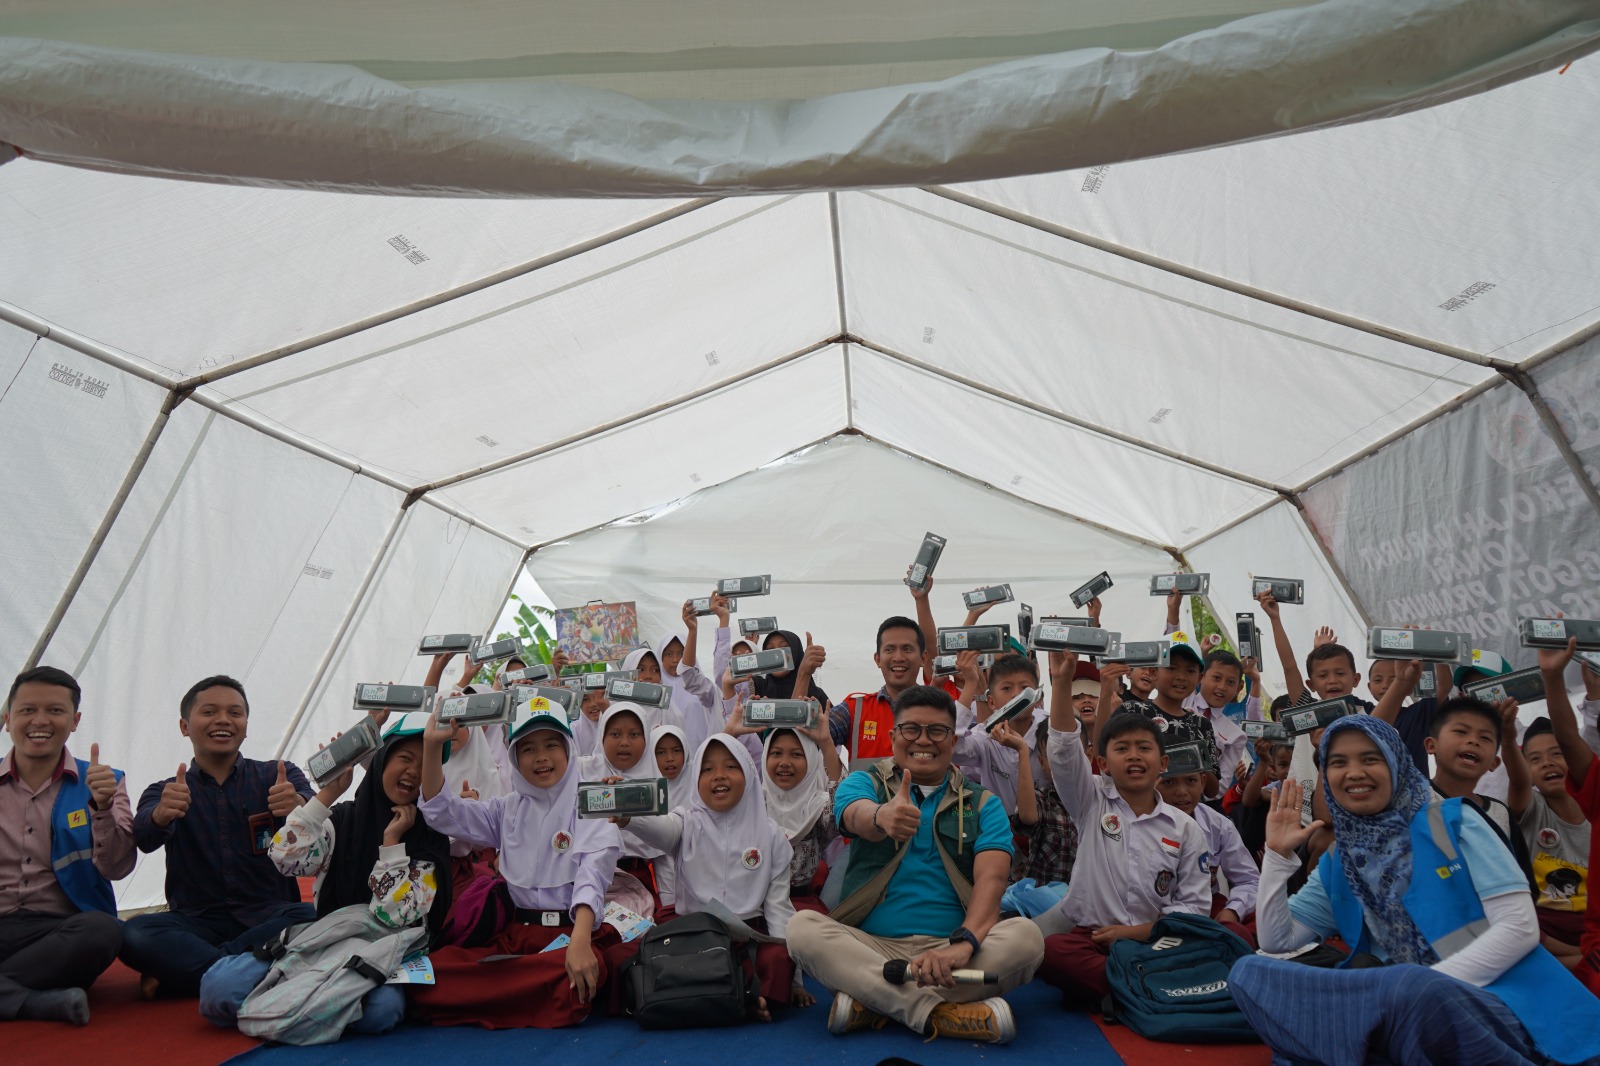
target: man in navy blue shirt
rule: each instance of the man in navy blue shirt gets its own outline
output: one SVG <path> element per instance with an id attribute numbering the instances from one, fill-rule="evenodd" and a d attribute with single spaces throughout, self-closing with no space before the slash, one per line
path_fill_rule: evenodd
<path id="1" fill-rule="evenodd" d="M 297 881 L 278 872 L 267 853 L 272 837 L 288 814 L 315 794 L 311 785 L 295 765 L 243 758 L 238 752 L 246 736 L 250 707 L 241 683 L 224 675 L 198 681 L 181 700 L 179 728 L 193 745 L 193 763 L 179 765 L 176 777 L 147 786 L 140 799 L 133 827 L 137 848 L 146 853 L 165 847 L 167 912 L 134 917 L 125 923 L 121 960 L 143 974 L 142 995 L 195 996 L 202 975 L 218 959 L 257 947 L 291 924 L 315 921 L 315 907 L 301 902 Z"/>

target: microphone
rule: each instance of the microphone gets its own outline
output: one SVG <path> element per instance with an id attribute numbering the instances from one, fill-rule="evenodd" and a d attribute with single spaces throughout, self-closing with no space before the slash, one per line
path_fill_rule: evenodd
<path id="1" fill-rule="evenodd" d="M 985 971 L 970 969 L 957 969 L 952 971 L 952 976 L 957 984 L 975 984 L 990 985 L 998 983 L 998 977 Z M 886 961 L 883 966 L 883 977 L 888 982 L 897 985 L 904 984 L 907 978 L 908 961 L 895 959 Z"/>

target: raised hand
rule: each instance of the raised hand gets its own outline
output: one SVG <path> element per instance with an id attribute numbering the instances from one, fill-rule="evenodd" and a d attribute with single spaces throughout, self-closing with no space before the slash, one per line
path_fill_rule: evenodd
<path id="1" fill-rule="evenodd" d="M 933 586 L 933 580 L 931 576 L 926 577 L 924 587 L 919 589 L 909 584 L 912 567 L 908 566 L 906 573 L 905 581 L 913 599 L 917 601 L 927 601 Z"/>
<path id="2" fill-rule="evenodd" d="M 1266 825 L 1266 846 L 1286 858 L 1297 859 L 1296 851 L 1324 824 L 1322 820 L 1315 820 L 1308 825 L 1302 826 L 1302 787 L 1299 782 L 1291 778 L 1284 778 L 1273 798 Z"/>
<path id="3" fill-rule="evenodd" d="M 1516 700 L 1508 698 L 1496 704 L 1495 709 L 1500 716 L 1502 724 L 1502 736 L 1516 738 L 1517 722 L 1519 706 Z"/>
<path id="4" fill-rule="evenodd" d="M 462 782 L 462 786 L 460 794 L 461 798 L 471 800 L 480 800 L 480 793 L 476 790 L 471 788 L 468 780 L 464 778 Z"/>
<path id="5" fill-rule="evenodd" d="M 1092 628 L 1101 628 L 1101 615 L 1103 607 L 1100 597 L 1096 596 L 1085 605 L 1090 622 Z"/>
<path id="6" fill-rule="evenodd" d="M 83 782 L 91 794 L 91 801 L 97 810 L 104 811 L 110 808 L 116 789 L 116 781 L 114 772 L 110 766 L 101 764 L 98 743 L 93 743 L 91 747 L 88 769 Z"/>
<path id="7" fill-rule="evenodd" d="M 920 809 L 911 799 L 911 777 L 909 769 L 902 769 L 901 781 L 898 788 L 888 801 L 879 807 L 876 817 L 877 825 L 891 838 L 900 843 L 906 843 L 914 837 L 920 825 L 921 815 Z"/>
<path id="8" fill-rule="evenodd" d="M 186 781 L 186 764 L 180 762 L 174 780 L 165 784 L 158 804 L 152 814 L 152 819 L 156 825 L 164 827 L 185 816 L 189 807 L 191 796 Z"/>
<path id="9" fill-rule="evenodd" d="M 392 807 L 393 817 L 386 827 L 384 833 L 383 842 L 385 846 L 392 846 L 402 843 L 407 832 L 414 826 L 417 815 L 417 810 L 415 804 L 406 804 Z"/>
<path id="10" fill-rule="evenodd" d="M 1541 648 L 1537 650 L 1538 665 L 1542 673 L 1548 675 L 1553 674 L 1562 675 L 1576 654 L 1576 638 L 1570 638 L 1565 648 L 1552 649 Z"/>
<path id="11" fill-rule="evenodd" d="M 555 677 L 559 678 L 564 670 L 569 665 L 570 660 L 566 652 L 558 649 L 553 654 L 550 661 L 550 666 Z"/>
<path id="12" fill-rule="evenodd" d="M 301 799 L 294 786 L 287 778 L 286 763 L 279 759 L 276 782 L 269 788 L 267 795 L 268 810 L 277 818 L 285 818 L 302 803 Z"/>
<path id="13" fill-rule="evenodd" d="M 808 676 L 814 675 L 815 671 L 825 663 L 826 655 L 825 648 L 814 643 L 810 632 L 806 632 L 805 637 L 805 648 L 797 667 L 798 671 Z"/>
<path id="14" fill-rule="evenodd" d="M 1268 617 L 1275 620 L 1280 617 L 1280 608 L 1270 588 L 1264 590 L 1255 597 L 1256 600 Z"/>
<path id="15" fill-rule="evenodd" d="M 734 709 L 725 723 L 723 732 L 731 736 L 739 736 L 759 733 L 760 729 L 745 725 L 743 720 L 746 701 L 742 699 L 737 699 Z"/>
<path id="16" fill-rule="evenodd" d="M 458 739 L 460 724 L 454 720 L 444 723 L 439 722 L 437 710 L 429 716 L 428 723 L 423 733 L 424 751 L 442 752 L 446 744 Z"/>
<path id="17" fill-rule="evenodd" d="M 1260 667 L 1259 660 L 1254 657 L 1248 657 L 1242 660 L 1242 667 L 1244 675 L 1252 681 L 1251 692 L 1259 697 L 1260 693 Z"/>
<path id="18" fill-rule="evenodd" d="M 718 619 L 720 628 L 727 628 L 729 624 L 728 598 L 719 592 L 713 592 L 710 603 L 713 612 Z"/>
<path id="19" fill-rule="evenodd" d="M 683 604 L 681 614 L 681 618 L 686 627 L 693 628 L 698 625 L 698 616 L 691 600 L 686 599 Z"/>
<path id="20" fill-rule="evenodd" d="M 1314 635 L 1312 644 L 1314 648 L 1327 644 L 1337 642 L 1337 637 L 1331 627 L 1324 626 L 1318 628 Z"/>
<path id="21" fill-rule="evenodd" d="M 1078 660 L 1077 653 L 1053 650 L 1049 652 L 1049 675 L 1052 686 L 1070 686 L 1075 676 Z M 1109 663 L 1102 670 L 1102 683 L 1105 683 L 1105 668 L 1114 665 Z"/>

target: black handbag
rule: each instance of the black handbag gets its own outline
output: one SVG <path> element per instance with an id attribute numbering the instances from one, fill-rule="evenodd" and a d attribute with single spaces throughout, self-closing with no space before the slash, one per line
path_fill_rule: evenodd
<path id="1" fill-rule="evenodd" d="M 622 976 L 627 1011 L 644 1029 L 678 1029 L 737 1025 L 755 1016 L 760 994 L 759 983 L 754 971 L 754 944 L 735 945 L 722 921 L 707 913 L 691 913 L 671 920 L 648 931 L 642 939 L 638 953 L 625 965 Z"/>

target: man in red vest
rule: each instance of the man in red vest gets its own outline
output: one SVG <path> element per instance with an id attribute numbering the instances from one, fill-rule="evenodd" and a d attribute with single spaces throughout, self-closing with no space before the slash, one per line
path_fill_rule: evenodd
<path id="1" fill-rule="evenodd" d="M 883 686 L 875 693 L 854 693 L 832 708 L 829 715 L 830 733 L 834 743 L 847 747 L 851 760 L 884 758 L 892 755 L 893 701 L 916 683 L 926 663 L 927 641 L 922 629 L 913 619 L 897 615 L 884 620 L 878 628 L 874 658 L 883 678 Z"/>

